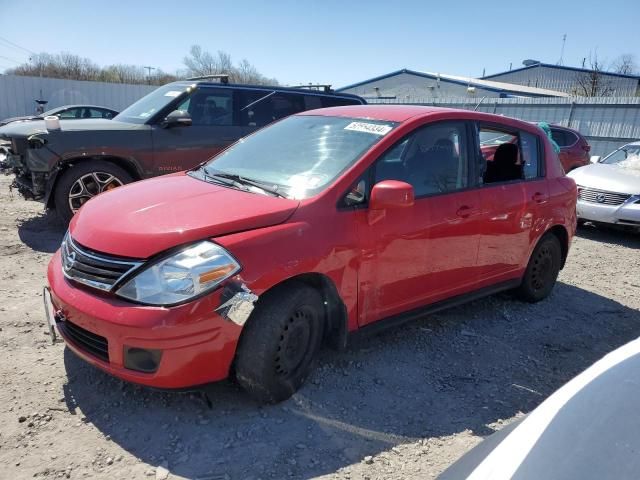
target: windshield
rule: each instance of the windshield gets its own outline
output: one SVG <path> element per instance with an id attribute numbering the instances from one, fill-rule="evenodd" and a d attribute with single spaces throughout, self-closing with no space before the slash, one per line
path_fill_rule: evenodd
<path id="1" fill-rule="evenodd" d="M 142 124 L 149 120 L 155 114 L 166 106 L 175 99 L 184 93 L 190 91 L 191 87 L 180 85 L 171 84 L 159 88 L 150 93 L 128 107 L 115 117 L 114 120 L 125 122 Z"/>
<path id="2" fill-rule="evenodd" d="M 604 158 L 600 163 L 611 164 L 618 164 L 626 160 L 640 162 L 640 145 L 625 145 Z"/>
<path id="3" fill-rule="evenodd" d="M 204 171 L 209 175 L 220 173 L 239 175 L 248 179 L 269 185 L 285 196 L 299 199 L 308 198 L 320 192 L 393 128 L 397 124 L 389 122 L 338 117 L 316 116 L 291 116 L 240 141 L 207 164 Z"/>

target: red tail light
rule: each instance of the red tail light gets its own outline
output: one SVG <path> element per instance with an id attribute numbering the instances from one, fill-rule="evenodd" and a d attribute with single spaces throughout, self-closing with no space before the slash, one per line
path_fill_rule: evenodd
<path id="1" fill-rule="evenodd" d="M 587 144 L 588 145 L 583 145 L 583 147 L 582 147 L 585 152 L 590 152 L 591 146 Z"/>

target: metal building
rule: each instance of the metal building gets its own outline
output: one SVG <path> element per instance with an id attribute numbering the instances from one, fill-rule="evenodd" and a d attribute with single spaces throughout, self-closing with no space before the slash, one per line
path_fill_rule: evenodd
<path id="1" fill-rule="evenodd" d="M 95 105 L 107 107 L 120 111 L 128 106 L 157 87 L 146 85 L 137 85 L 47 78 L 9 75 L 0 75 L 0 119 L 17 116 L 32 115 L 36 113 L 37 100 L 46 101 L 45 110 L 69 104 L 82 104 Z"/>
<path id="2" fill-rule="evenodd" d="M 338 91 L 360 95 L 368 100 L 392 100 L 398 103 L 416 103 L 425 102 L 433 98 L 459 97 L 472 98 L 496 97 L 500 98 L 519 97 L 567 97 L 567 93 L 532 87 L 486 80 L 463 77 L 437 73 L 421 72 L 407 69 L 403 69 L 340 88 Z"/>
<path id="3" fill-rule="evenodd" d="M 482 77 L 483 80 L 503 82 L 519 85 L 560 91 L 573 95 L 584 95 L 579 84 L 588 81 L 588 77 L 593 74 L 593 70 L 540 63 L 535 62 L 523 67 Z M 598 72 L 601 84 L 600 88 L 602 91 L 606 90 L 606 96 L 625 97 L 632 97 L 640 94 L 640 76 L 602 72 Z"/>

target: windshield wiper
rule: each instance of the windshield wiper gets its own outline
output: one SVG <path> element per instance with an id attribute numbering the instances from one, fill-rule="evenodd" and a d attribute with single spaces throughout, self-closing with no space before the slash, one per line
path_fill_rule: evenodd
<path id="1" fill-rule="evenodd" d="M 286 196 L 277 190 L 277 187 L 271 187 L 270 184 L 246 178 L 240 175 L 218 171 L 212 172 L 205 171 L 205 175 L 208 177 L 226 180 L 230 185 L 231 183 L 242 186 L 250 185 L 260 189 L 274 196 L 282 198 L 287 198 Z"/>

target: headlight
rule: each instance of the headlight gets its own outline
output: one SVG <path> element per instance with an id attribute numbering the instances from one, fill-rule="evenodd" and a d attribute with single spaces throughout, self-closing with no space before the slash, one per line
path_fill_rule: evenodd
<path id="1" fill-rule="evenodd" d="M 125 284 L 116 293 L 120 296 L 138 302 L 156 305 L 170 305 L 184 302 L 214 288 L 240 270 L 240 266 L 230 254 L 223 248 L 209 241 L 203 241 L 190 246 L 167 258 L 160 260 L 143 270 Z"/>

